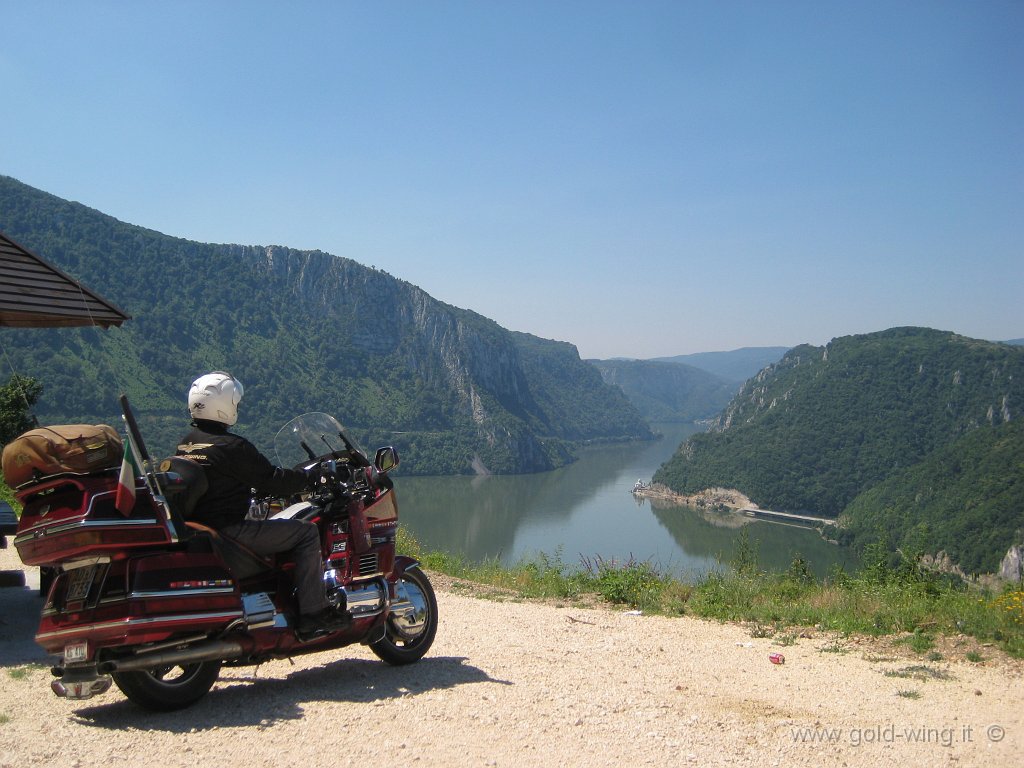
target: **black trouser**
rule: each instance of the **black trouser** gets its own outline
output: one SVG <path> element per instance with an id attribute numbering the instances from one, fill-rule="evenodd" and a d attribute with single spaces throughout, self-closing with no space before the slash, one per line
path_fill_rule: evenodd
<path id="1" fill-rule="evenodd" d="M 315 524 L 305 520 L 244 521 L 221 529 L 222 533 L 261 555 L 290 553 L 295 563 L 294 580 L 298 595 L 299 608 L 302 615 L 315 614 L 327 607 L 323 577 L 319 532 Z"/>

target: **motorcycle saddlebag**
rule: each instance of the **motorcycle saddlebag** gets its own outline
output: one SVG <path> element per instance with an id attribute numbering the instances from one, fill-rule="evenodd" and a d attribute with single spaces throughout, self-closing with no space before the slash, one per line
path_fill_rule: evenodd
<path id="1" fill-rule="evenodd" d="M 64 473 L 84 474 L 119 466 L 123 455 L 123 444 L 114 429 L 107 425 L 59 425 L 33 429 L 16 438 L 4 447 L 0 461 L 6 485 L 15 488 L 54 475 Z"/>

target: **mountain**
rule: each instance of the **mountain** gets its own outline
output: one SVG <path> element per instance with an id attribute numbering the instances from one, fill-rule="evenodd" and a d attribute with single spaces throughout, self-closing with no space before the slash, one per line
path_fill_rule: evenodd
<path id="1" fill-rule="evenodd" d="M 991 428 L 973 430 L 958 440 L 934 452 L 921 462 L 898 472 L 883 482 L 860 494 L 847 506 L 842 515 L 842 537 L 865 544 L 883 537 L 891 544 L 906 551 L 943 551 L 967 573 L 994 573 L 1009 544 L 1021 540 L 1024 469 L 1024 419 L 1016 419 Z"/>
<path id="2" fill-rule="evenodd" d="M 736 350 L 699 353 L 669 357 L 654 358 L 653 361 L 683 364 L 704 370 L 730 382 L 740 383 L 755 375 L 765 367 L 779 361 L 790 347 L 745 347 Z"/>
<path id="3" fill-rule="evenodd" d="M 316 251 L 300 251 L 278 246 L 215 245 L 184 240 L 135 226 L 0 175 L 0 231 L 78 279 L 132 315 L 134 319 L 115 329 L 0 329 L 4 348 L 17 373 L 34 377 L 45 385 L 36 410 L 41 423 L 117 422 L 117 393 L 128 393 L 153 454 L 169 453 L 187 424 L 185 397 L 190 381 L 203 372 L 225 368 L 240 378 L 246 389 L 238 430 L 268 451 L 276 428 L 293 416 L 312 409 L 332 412 L 372 447 L 387 442 L 400 448 L 406 472 L 419 474 L 528 472 L 549 469 L 571 460 L 574 445 L 595 440 L 650 439 L 650 430 L 619 389 L 605 383 L 572 345 L 508 331 L 483 316 L 439 302 L 414 285 L 351 260 Z"/>
<path id="4" fill-rule="evenodd" d="M 1024 400 L 1024 348 L 967 338 L 948 332 L 918 328 L 898 328 L 878 333 L 838 338 L 823 347 L 800 345 L 747 382 L 714 423 L 712 431 L 690 438 L 656 474 L 655 480 L 685 494 L 716 486 L 738 488 L 762 507 L 844 517 L 853 538 L 864 542 L 871 515 L 892 521 L 897 515 L 872 503 L 872 498 L 889 498 L 931 475 L 923 462 L 954 461 L 937 452 L 948 449 L 961 465 L 979 468 L 958 492 L 966 505 L 955 514 L 960 522 L 978 525 L 970 510 L 984 506 L 999 496 L 998 507 L 1009 504 L 1009 521 L 987 542 L 990 532 L 976 530 L 968 542 L 953 524 L 971 564 L 986 562 L 1006 551 L 1017 528 L 1024 529 L 1024 484 L 1016 483 L 1005 489 L 999 475 L 1003 462 L 989 456 L 1003 438 L 993 432 L 1016 417 Z M 904 506 L 898 536 L 889 537 L 894 546 L 911 528 L 923 524 L 932 531 L 930 547 L 950 551 L 957 536 L 937 532 L 934 521 L 950 515 L 936 496 L 915 494 L 916 506 Z M 877 489 L 882 496 L 857 498 L 891 479 L 892 485 Z M 994 512 L 985 512 L 985 525 L 994 524 Z"/>
<path id="5" fill-rule="evenodd" d="M 599 370 L 604 381 L 619 386 L 639 412 L 650 422 L 691 422 L 711 417 L 719 412 L 729 403 L 737 388 L 736 383 L 689 365 L 675 363 L 639 360 L 618 360 L 587 360 Z"/>

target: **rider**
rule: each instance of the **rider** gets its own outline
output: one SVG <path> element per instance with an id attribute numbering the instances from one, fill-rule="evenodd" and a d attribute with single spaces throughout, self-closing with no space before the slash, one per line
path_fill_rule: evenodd
<path id="1" fill-rule="evenodd" d="M 227 430 L 236 423 L 238 406 L 243 394 L 242 383 L 227 373 L 218 371 L 201 376 L 193 382 L 187 396 L 193 427 L 178 446 L 177 454 L 189 458 L 204 467 L 209 489 L 199 500 L 190 519 L 215 529 L 261 555 L 290 552 L 295 563 L 295 580 L 300 611 L 297 629 L 301 636 L 321 630 L 331 631 L 348 628 L 352 617 L 331 607 L 325 598 L 319 531 L 313 522 L 289 519 L 246 520 L 253 488 L 264 495 L 288 496 L 307 488 L 311 478 L 304 471 L 276 467 L 246 439 Z"/>

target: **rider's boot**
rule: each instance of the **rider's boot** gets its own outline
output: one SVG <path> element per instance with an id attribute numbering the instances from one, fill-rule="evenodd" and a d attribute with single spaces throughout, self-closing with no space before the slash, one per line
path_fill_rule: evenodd
<path id="1" fill-rule="evenodd" d="M 318 612 L 300 616 L 296 628 L 296 632 L 300 639 L 304 639 L 331 632 L 346 630 L 352 625 L 352 618 L 350 613 L 346 611 L 339 611 L 332 607 L 328 607 Z"/>

